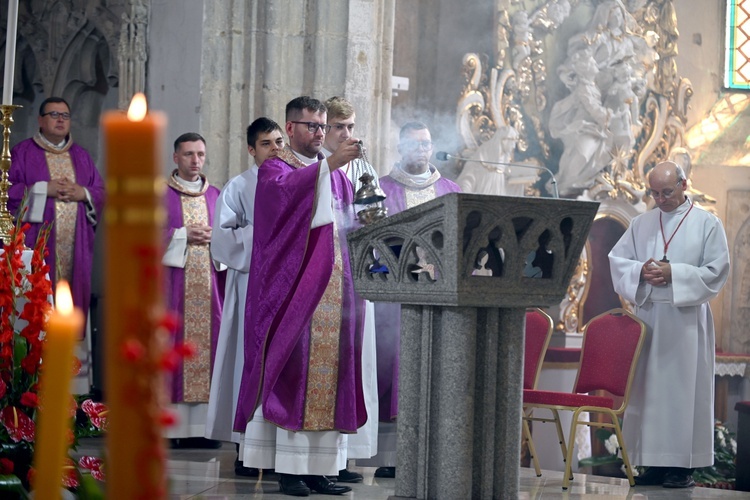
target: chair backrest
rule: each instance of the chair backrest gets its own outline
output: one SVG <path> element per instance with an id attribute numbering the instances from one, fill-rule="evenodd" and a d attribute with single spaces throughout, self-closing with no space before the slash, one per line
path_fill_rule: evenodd
<path id="1" fill-rule="evenodd" d="M 584 328 L 583 346 L 581 352 L 580 365 L 574 392 L 579 393 L 587 393 L 597 390 L 605 390 L 614 395 L 624 398 L 621 410 L 626 406 L 630 386 L 645 337 L 646 327 L 642 321 L 623 309 L 617 308 L 606 312 L 591 319 Z"/>
<path id="2" fill-rule="evenodd" d="M 526 314 L 524 360 L 524 370 L 523 389 L 535 389 L 537 384 L 538 377 L 542 367 L 544 357 L 553 332 L 553 321 L 551 317 L 540 309 L 536 308 L 527 310 Z"/>

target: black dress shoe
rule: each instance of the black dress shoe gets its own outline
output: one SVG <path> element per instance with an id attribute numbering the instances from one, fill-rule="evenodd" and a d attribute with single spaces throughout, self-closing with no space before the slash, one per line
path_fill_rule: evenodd
<path id="1" fill-rule="evenodd" d="M 341 469 L 335 479 L 331 479 L 335 481 L 341 483 L 359 483 L 363 481 L 363 477 L 362 474 L 345 469 Z"/>
<path id="2" fill-rule="evenodd" d="M 651 466 L 644 473 L 634 477 L 635 485 L 644 486 L 662 485 L 664 481 L 665 476 L 670 469 L 666 467 L 657 467 Z"/>
<path id="3" fill-rule="evenodd" d="M 246 477 L 259 477 L 259 469 L 251 467 L 245 467 L 242 461 L 238 460 L 235 460 L 234 465 L 234 470 L 236 475 Z"/>
<path id="4" fill-rule="evenodd" d="M 310 496 L 310 489 L 303 480 L 303 476 L 284 474 L 280 474 L 279 484 L 281 492 L 284 494 L 292 496 Z"/>
<path id="5" fill-rule="evenodd" d="M 383 478 L 395 478 L 395 467 L 380 467 L 375 470 L 374 477 Z"/>
<path id="6" fill-rule="evenodd" d="M 352 490 L 352 487 L 338 485 L 324 476 L 308 475 L 304 477 L 303 475 L 305 484 L 309 487 L 310 490 L 323 494 L 336 495 L 346 493 Z"/>
<path id="7" fill-rule="evenodd" d="M 665 488 L 690 488 L 695 486 L 695 482 L 692 476 L 692 469 L 680 468 L 672 468 L 665 476 L 662 486 Z"/>
<path id="8" fill-rule="evenodd" d="M 176 438 L 170 439 L 170 447 L 173 449 L 217 449 L 222 447 L 222 441 L 214 440 L 201 437 L 190 437 L 186 438 Z"/>

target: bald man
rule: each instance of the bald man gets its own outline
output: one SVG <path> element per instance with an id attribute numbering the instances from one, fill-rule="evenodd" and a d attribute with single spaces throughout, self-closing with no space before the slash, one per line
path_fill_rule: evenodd
<path id="1" fill-rule="evenodd" d="M 611 273 L 615 291 L 635 305 L 635 313 L 647 326 L 647 333 L 633 382 L 629 404 L 623 419 L 623 435 L 632 463 L 649 467 L 646 473 L 636 478 L 636 484 L 661 485 L 668 488 L 688 488 L 693 486 L 692 469 L 713 465 L 713 428 L 715 333 L 709 302 L 719 293 L 729 275 L 729 254 L 725 232 L 720 219 L 697 206 L 686 196 L 687 182 L 684 172 L 676 163 L 669 161 L 658 164 L 649 174 L 649 193 L 657 207 L 633 219 L 631 225 L 609 254 Z"/>

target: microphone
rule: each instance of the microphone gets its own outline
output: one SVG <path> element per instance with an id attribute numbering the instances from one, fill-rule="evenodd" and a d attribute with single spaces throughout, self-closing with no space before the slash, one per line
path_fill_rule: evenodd
<path id="1" fill-rule="evenodd" d="M 497 162 L 481 160 L 456 156 L 443 151 L 440 151 L 435 154 L 437 160 L 442 161 L 446 161 L 450 159 L 465 161 L 470 161 L 480 163 L 484 163 L 492 165 L 497 165 L 513 167 L 518 167 L 529 168 L 546 172 L 550 175 L 554 193 L 554 198 L 559 198 L 557 183 L 556 179 L 553 173 L 549 168 L 542 166 L 502 162 Z"/>

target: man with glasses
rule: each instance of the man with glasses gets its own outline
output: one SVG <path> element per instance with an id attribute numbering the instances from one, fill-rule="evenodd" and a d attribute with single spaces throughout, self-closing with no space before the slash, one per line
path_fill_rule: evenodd
<path id="1" fill-rule="evenodd" d="M 623 418 L 623 434 L 632 463 L 648 467 L 647 471 L 636 479 L 637 485 L 662 485 L 668 488 L 687 488 L 693 486 L 692 469 L 711 466 L 713 461 L 715 331 L 709 301 L 717 296 L 729 276 L 729 254 L 724 227 L 718 218 L 697 206 L 685 194 L 687 182 L 683 169 L 671 161 L 664 161 L 649 172 L 649 192 L 657 208 L 636 217 L 609 255 L 614 290 L 634 305 L 636 314 L 646 323 L 648 330 L 634 378 L 628 407 Z"/>
<path id="2" fill-rule="evenodd" d="M 344 232 L 354 222 L 353 189 L 341 168 L 362 154 L 356 138 L 347 139 L 326 159 L 321 153 L 325 135 L 329 130 L 325 105 L 318 100 L 303 95 L 287 103 L 285 129 L 289 138 L 289 145 L 264 162 L 259 169 L 254 208 L 254 229 L 247 304 L 249 321 L 245 323 L 245 361 L 233 431 L 245 434 L 242 449 L 243 466 L 277 470 L 282 494 L 307 497 L 311 491 L 326 494 L 342 494 L 352 490 L 327 479 L 346 467 L 347 434 L 356 432 L 367 420 L 361 377 L 363 303 L 354 293 Z"/>
<path id="3" fill-rule="evenodd" d="M 49 97 L 40 105 L 38 118 L 39 130 L 34 136 L 19 143 L 11 151 L 12 163 L 9 176 L 8 210 L 32 225 L 26 233 L 26 244 L 32 248 L 44 224 L 52 225 L 47 245 L 49 272 L 53 288 L 58 280 L 65 279 L 70 283 L 73 302 L 87 316 L 91 294 L 91 277 L 94 249 L 95 231 L 104 205 L 105 191 L 102 179 L 88 152 L 74 142 L 70 132 L 71 114 L 69 104 L 61 97 Z M 79 352 L 85 367 L 90 347 L 90 336 L 86 334 L 84 352 Z M 76 390 L 85 393 L 90 389 L 84 380 Z M 28 190 L 26 207 L 20 206 Z"/>
<path id="4" fill-rule="evenodd" d="M 402 159 L 395 164 L 389 175 L 381 177 L 380 184 L 387 197 L 384 203 L 390 216 L 448 193 L 462 191 L 458 185 L 442 176 L 435 166 L 429 162 L 434 150 L 430 132 L 424 122 L 408 122 L 400 129 L 398 151 Z M 400 304 L 375 303 L 375 320 L 378 372 L 379 418 L 378 454 L 370 460 L 358 460 L 358 465 L 379 467 L 375 473 L 376 477 L 395 477 L 396 451 L 396 429 L 395 422 L 398 410 L 398 368 L 400 333 Z"/>

